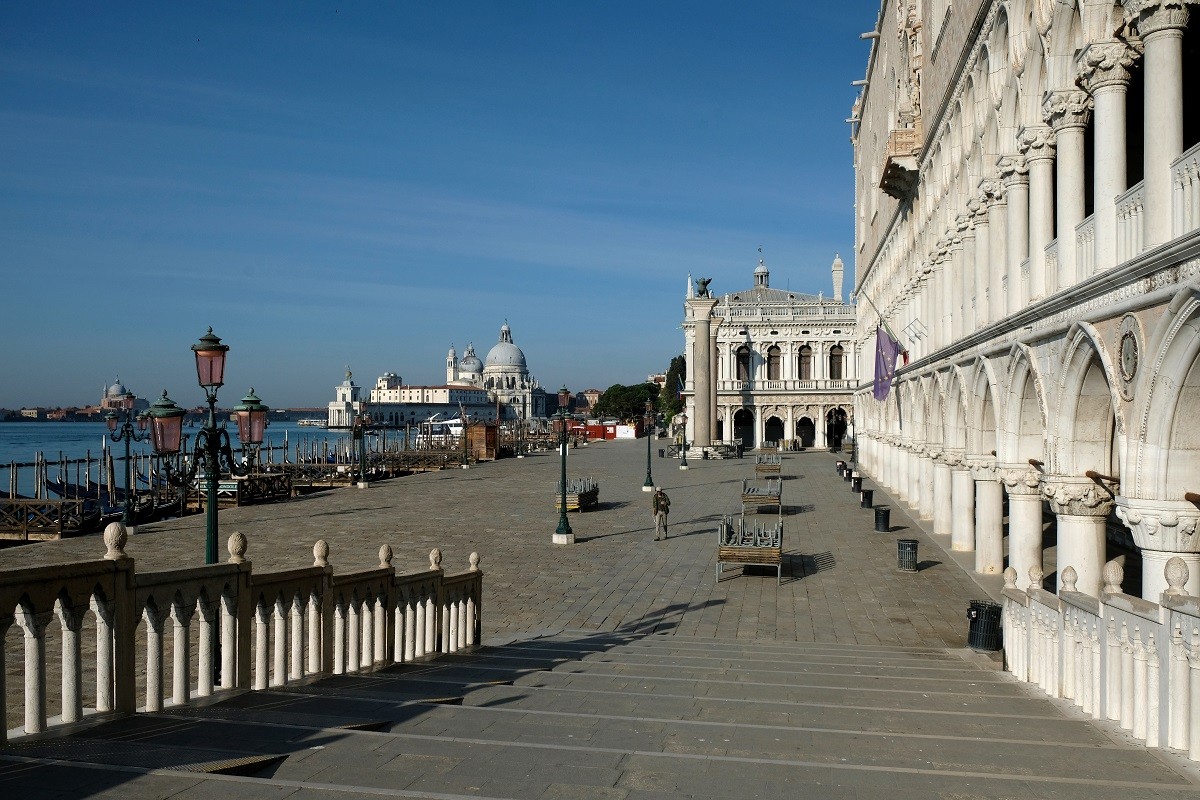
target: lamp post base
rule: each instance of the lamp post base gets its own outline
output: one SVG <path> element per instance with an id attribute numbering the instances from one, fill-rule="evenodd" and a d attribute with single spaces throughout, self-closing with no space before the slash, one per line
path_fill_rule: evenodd
<path id="1" fill-rule="evenodd" d="M 552 544 L 575 544 L 575 538 L 574 533 L 557 533 L 557 532 L 552 535 Z"/>
<path id="2" fill-rule="evenodd" d="M 360 481 L 355 485 L 360 489 L 366 489 L 370 486 L 369 482 L 365 481 Z"/>
<path id="3" fill-rule="evenodd" d="M 645 485 L 641 488 L 643 492 L 653 492 L 655 488 L 651 485 Z"/>

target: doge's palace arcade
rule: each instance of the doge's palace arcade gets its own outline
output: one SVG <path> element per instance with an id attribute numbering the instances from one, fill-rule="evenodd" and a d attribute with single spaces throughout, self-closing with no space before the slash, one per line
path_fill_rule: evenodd
<path id="1" fill-rule="evenodd" d="M 1099 597 L 1110 559 L 1125 556 L 1125 589 L 1156 603 L 1168 587 L 1164 565 L 1175 556 L 1187 567 L 1186 595 L 1200 595 L 1200 417 L 1200 101 L 1200 32 L 1193 0 L 884 0 L 876 26 L 863 89 L 851 114 L 856 180 L 855 292 L 858 296 L 858 370 L 868 382 L 873 371 L 873 338 L 882 318 L 910 352 L 885 401 L 874 400 L 869 382 L 855 396 L 862 467 L 962 551 L 973 551 L 976 572 L 996 575 L 1011 565 L 1020 590 L 1044 567 L 1051 588 L 1063 588 L 1065 569 L 1079 592 Z"/>

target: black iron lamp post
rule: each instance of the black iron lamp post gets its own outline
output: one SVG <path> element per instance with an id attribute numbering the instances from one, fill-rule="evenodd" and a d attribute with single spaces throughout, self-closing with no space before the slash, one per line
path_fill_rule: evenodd
<path id="1" fill-rule="evenodd" d="M 558 416 L 561 428 L 559 440 L 560 444 L 561 471 L 560 476 L 560 508 L 559 523 L 552 540 L 556 544 L 574 544 L 574 538 L 573 531 L 568 520 L 566 499 L 567 493 L 566 463 L 568 438 L 567 433 L 569 391 L 564 385 L 558 392 L 559 409 Z"/>
<path id="2" fill-rule="evenodd" d="M 688 446 L 686 435 L 686 424 L 688 419 L 686 414 L 682 414 L 680 415 L 683 425 L 681 459 L 679 467 L 680 470 L 688 470 L 689 466 L 686 457 Z"/>
<path id="3" fill-rule="evenodd" d="M 645 404 L 645 431 L 647 442 L 646 478 L 642 488 L 642 492 L 652 492 L 654 488 L 651 463 L 651 443 L 652 437 L 651 433 L 654 422 L 653 407 L 653 401 L 647 400 Z"/>
<path id="4" fill-rule="evenodd" d="M 131 461 L 131 442 L 142 442 L 149 438 L 147 431 L 149 420 L 147 414 L 139 414 L 135 417 L 131 406 L 126 406 L 120 416 L 111 410 L 104 416 L 113 443 L 125 442 L 125 498 L 122 522 L 128 529 L 134 525 L 134 508 L 133 473 Z"/>
<path id="5" fill-rule="evenodd" d="M 366 432 L 371 422 L 369 414 L 356 414 L 352 430 L 352 438 L 355 444 L 359 465 L 359 475 L 358 488 L 368 488 L 366 472 Z"/>

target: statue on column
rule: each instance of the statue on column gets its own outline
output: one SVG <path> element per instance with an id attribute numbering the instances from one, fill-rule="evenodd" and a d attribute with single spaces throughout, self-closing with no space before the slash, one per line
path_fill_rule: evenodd
<path id="1" fill-rule="evenodd" d="M 707 298 L 711 297 L 708 286 L 711 281 L 711 278 L 698 278 L 695 280 L 696 288 L 696 297 L 701 298 Z"/>

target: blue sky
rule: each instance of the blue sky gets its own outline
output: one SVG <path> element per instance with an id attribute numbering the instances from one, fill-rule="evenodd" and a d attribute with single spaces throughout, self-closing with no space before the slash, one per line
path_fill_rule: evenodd
<path id="1" fill-rule="evenodd" d="M 874 26 L 879 2 L 640 2 L 153 3 L 6 3 L 0 6 L 0 248 L 4 304 L 0 406 L 84 404 L 116 374 L 138 394 L 154 397 L 164 387 L 183 405 L 201 401 L 188 348 L 210 324 L 231 348 L 222 405 L 235 403 L 251 384 L 271 407 L 324 405 L 348 362 L 361 384 L 390 369 L 414 384 L 442 382 L 446 348 L 473 342 L 482 358 L 507 318 L 534 374 L 551 390 L 638 382 L 682 350 L 679 324 L 686 275 L 712 277 L 716 293 L 747 287 L 762 245 L 774 285 L 829 293 L 829 262 L 853 246 L 851 150 L 846 122 L 870 48 L 857 34 Z"/>

